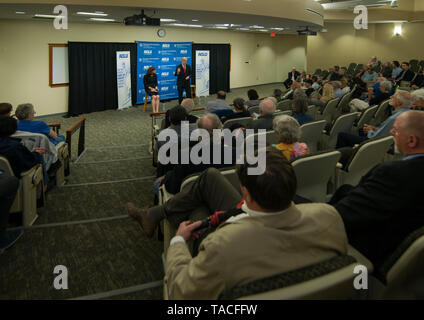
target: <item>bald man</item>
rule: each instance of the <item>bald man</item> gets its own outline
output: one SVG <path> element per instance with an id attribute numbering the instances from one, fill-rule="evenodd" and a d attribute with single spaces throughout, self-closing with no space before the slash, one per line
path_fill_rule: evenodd
<path id="1" fill-rule="evenodd" d="M 183 100 L 183 91 L 185 90 L 186 94 L 186 98 L 191 98 L 190 77 L 191 79 L 191 69 L 190 65 L 187 64 L 187 58 L 183 57 L 181 61 L 181 64 L 177 66 L 174 76 L 177 76 L 177 85 L 179 98 L 179 103 L 180 105 Z"/>
<path id="2" fill-rule="evenodd" d="M 385 162 L 375 167 L 363 177 L 357 186 L 344 185 L 338 189 L 330 202 L 339 212 L 345 224 L 350 244 L 371 260 L 377 269 L 410 233 L 424 225 L 424 203 L 422 192 L 424 185 L 424 112 L 420 111 L 407 111 L 398 116 L 391 130 L 396 146 L 405 157 L 402 161 Z"/>
<path id="3" fill-rule="evenodd" d="M 275 104 L 271 99 L 267 98 L 262 101 L 259 105 L 259 116 L 257 120 L 253 121 L 252 128 L 256 130 L 260 129 L 264 129 L 268 131 L 274 130 L 273 129 L 273 115 L 276 109 L 276 105 Z"/>

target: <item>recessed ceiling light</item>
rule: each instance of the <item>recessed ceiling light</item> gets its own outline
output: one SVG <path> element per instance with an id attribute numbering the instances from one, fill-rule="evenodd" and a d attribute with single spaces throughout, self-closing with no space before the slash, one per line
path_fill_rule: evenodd
<path id="1" fill-rule="evenodd" d="M 94 21 L 109 22 L 113 22 L 116 20 L 114 19 L 98 18 L 90 18 L 88 19 Z"/>
<path id="2" fill-rule="evenodd" d="M 35 14 L 34 17 L 43 18 L 47 18 L 56 19 L 54 18 L 60 17 L 60 15 L 56 15 L 58 16 L 54 15 L 40 14 Z"/>
<path id="3" fill-rule="evenodd" d="M 163 22 L 175 22 L 176 20 L 175 19 L 161 18 L 160 21 Z"/>
<path id="4" fill-rule="evenodd" d="M 194 22 L 200 21 L 197 19 L 192 19 L 193 23 Z"/>
<path id="5" fill-rule="evenodd" d="M 254 26 L 250 26 L 250 28 L 254 28 L 259 29 L 265 28 L 262 26 L 252 25 Z"/>
<path id="6" fill-rule="evenodd" d="M 99 16 L 107 16 L 109 15 L 103 12 L 77 12 L 78 15 L 84 15 Z"/>
<path id="7" fill-rule="evenodd" d="M 14 12 L 17 14 L 22 14 L 20 15 L 25 14 L 27 13 L 20 11 Z"/>
<path id="8" fill-rule="evenodd" d="M 182 24 L 174 23 L 175 24 L 170 24 L 170 26 L 174 26 L 185 27 L 204 27 L 201 25 L 185 24 Z"/>
<path id="9" fill-rule="evenodd" d="M 237 30 L 250 31 L 250 29 L 246 28 L 237 28 Z"/>
<path id="10" fill-rule="evenodd" d="M 217 26 L 214 28 L 219 29 L 228 29 L 228 27 L 225 27 Z"/>

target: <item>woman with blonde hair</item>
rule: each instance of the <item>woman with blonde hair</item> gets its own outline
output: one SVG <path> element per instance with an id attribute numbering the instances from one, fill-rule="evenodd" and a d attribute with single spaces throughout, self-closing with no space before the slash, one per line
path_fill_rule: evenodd
<path id="1" fill-rule="evenodd" d="M 335 98 L 334 91 L 334 89 L 332 85 L 328 83 L 324 85 L 323 90 L 323 91 L 322 95 L 320 99 L 321 102 L 326 103 L 330 100 Z"/>

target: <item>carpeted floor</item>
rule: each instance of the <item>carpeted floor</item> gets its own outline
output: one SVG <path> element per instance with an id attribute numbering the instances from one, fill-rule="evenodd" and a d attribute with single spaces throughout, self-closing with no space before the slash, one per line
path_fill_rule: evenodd
<path id="1" fill-rule="evenodd" d="M 125 216 L 124 206 L 129 200 L 140 206 L 147 206 L 153 204 L 153 192 L 152 185 L 155 174 L 149 149 L 151 134 L 151 120 L 148 113 L 142 113 L 139 106 L 120 111 L 113 110 L 84 115 L 86 119 L 86 150 L 78 159 L 77 154 L 77 135 L 73 139 L 71 173 L 65 186 L 55 188 L 48 193 L 46 206 L 39 210 L 39 217 L 32 228 L 25 230 L 24 235 L 15 245 L 0 256 L 0 299 L 70 299 L 124 288 L 162 280 L 164 275 L 161 257 L 164 244 L 155 238 L 151 240 L 146 238 L 135 223 L 128 218 L 93 222 L 87 220 Z M 160 286 L 152 289 L 112 297 L 112 299 L 162 299 L 162 290 Z M 55 275 L 53 271 L 56 265 L 63 265 L 68 268 L 69 290 L 55 290 L 53 286 Z M 58 123 L 62 125 L 61 134 L 79 118 L 52 117 L 44 120 L 48 123 Z M 261 97 L 271 95 L 277 84 L 255 87 Z M 246 98 L 247 88 L 234 90 L 226 96 L 230 104 L 235 97 Z M 175 101 L 161 105 L 161 110 L 170 108 L 175 105 Z M 213 96 L 205 100 L 214 100 Z"/>

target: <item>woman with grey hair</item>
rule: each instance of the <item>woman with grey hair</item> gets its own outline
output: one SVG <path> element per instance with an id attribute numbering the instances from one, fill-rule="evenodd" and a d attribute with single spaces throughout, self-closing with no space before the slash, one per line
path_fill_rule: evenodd
<path id="1" fill-rule="evenodd" d="M 309 150 L 307 144 L 298 142 L 300 138 L 301 134 L 300 126 L 297 120 L 290 116 L 286 115 L 282 115 L 275 118 L 273 122 L 273 128 L 280 142 L 280 143 L 272 146 L 278 150 L 280 150 L 287 159 L 287 160 L 291 161 L 298 157 L 309 154 Z"/>
<path id="2" fill-rule="evenodd" d="M 45 122 L 41 121 L 34 121 L 34 115 L 35 113 L 33 105 L 29 103 L 20 104 L 15 111 L 15 115 L 18 119 L 18 130 L 23 131 L 42 134 L 46 135 L 49 139 L 55 146 L 61 142 L 65 141 L 65 137 L 62 135 L 57 135 L 55 131 L 51 128 Z"/>
<path id="3" fill-rule="evenodd" d="M 296 99 L 293 101 L 292 108 L 292 116 L 298 121 L 299 125 L 303 125 L 305 123 L 310 122 L 314 120 L 312 116 L 306 113 L 308 110 L 308 100 L 304 98 L 300 98 L 302 99 Z"/>

